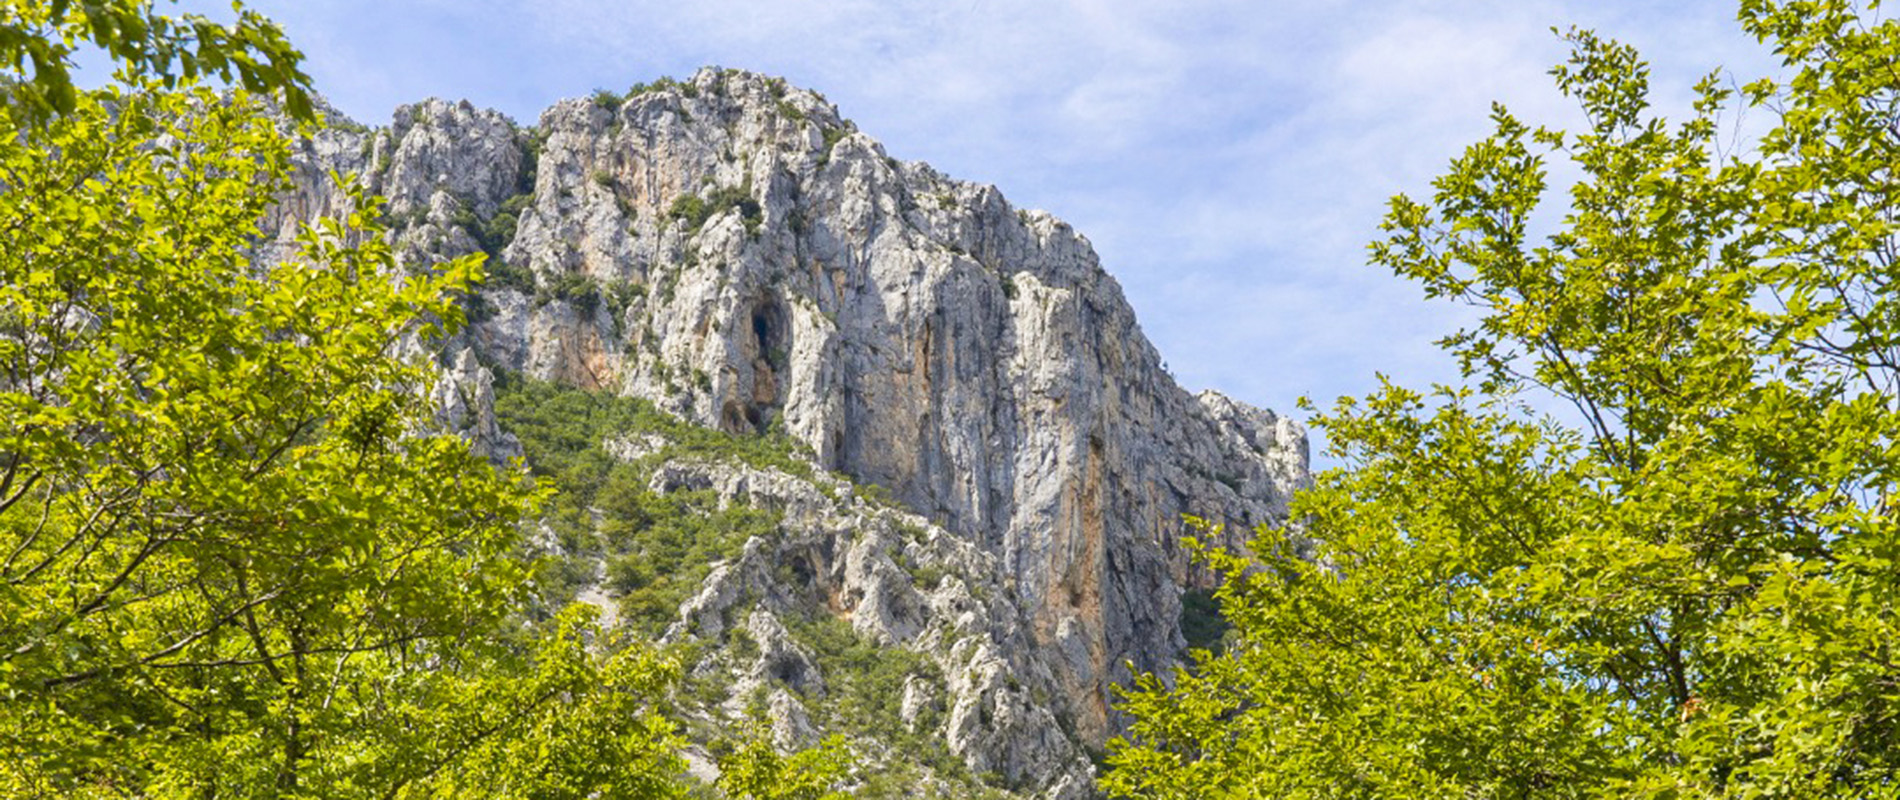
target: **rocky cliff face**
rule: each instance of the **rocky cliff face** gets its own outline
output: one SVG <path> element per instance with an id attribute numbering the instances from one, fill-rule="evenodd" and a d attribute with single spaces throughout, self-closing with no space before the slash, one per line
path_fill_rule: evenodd
<path id="1" fill-rule="evenodd" d="M 409 265 L 487 249 L 493 277 L 470 311 L 476 322 L 444 359 L 468 390 L 456 413 L 502 453 L 512 445 L 482 412 L 483 365 L 646 399 L 689 420 L 735 432 L 783 431 L 806 446 L 817 466 L 884 489 L 928 530 L 941 532 L 969 581 L 993 583 L 1003 609 L 983 615 L 986 639 L 958 646 L 992 653 L 996 674 L 1036 673 L 1041 699 L 1022 707 L 1065 720 L 1046 765 L 1013 767 L 1012 783 L 1048 791 L 1088 769 L 1073 753 L 1098 746 L 1115 729 L 1111 685 L 1128 677 L 1122 663 L 1162 670 L 1181 657 L 1179 593 L 1198 577 L 1181 545 L 1183 512 L 1227 520 L 1234 529 L 1283 518 L 1289 493 L 1308 479 L 1305 435 L 1297 423 L 1210 392 L 1192 395 L 1173 382 L 1085 238 L 1046 212 L 1013 208 L 994 187 L 953 180 L 920 163 L 895 160 L 818 95 L 757 74 L 709 69 L 620 98 L 561 101 L 524 129 L 495 112 L 433 100 L 400 108 L 389 128 L 338 125 L 305 143 L 303 176 L 268 225 L 287 236 L 297 222 L 342 211 L 348 200 L 328 172 L 354 174 L 388 200 L 394 240 Z M 897 647 L 932 634 L 930 614 L 951 615 L 958 601 L 915 587 L 826 595 L 829 611 Z M 1002 764 L 1034 724 L 950 713 L 940 726 L 965 761 Z M 812 522 L 830 556 L 814 575 L 878 569 L 875 558 L 853 556 L 863 533 Z M 712 585 L 789 555 L 762 543 L 714 575 Z M 680 635 L 718 636 L 704 625 L 705 596 L 683 608 Z M 757 480 L 701 475 L 736 497 Z M 747 621 L 753 639 L 771 639 L 772 623 Z M 893 624 L 891 606 L 931 611 Z"/>

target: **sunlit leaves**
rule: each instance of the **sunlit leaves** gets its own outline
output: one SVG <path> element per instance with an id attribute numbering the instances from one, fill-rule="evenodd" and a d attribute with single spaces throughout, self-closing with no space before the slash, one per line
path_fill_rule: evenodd
<path id="1" fill-rule="evenodd" d="M 477 257 L 404 276 L 371 219 L 373 200 L 356 195 L 350 224 L 325 220 L 304 233 L 300 257 L 279 264 L 253 260 L 258 223 L 289 175 L 289 148 L 274 118 L 244 97 L 148 86 L 80 95 L 69 113 L 0 135 L 0 436 L 0 793 L 10 796 L 433 797 L 449 796 L 662 797 L 678 793 L 677 740 L 662 703 L 678 669 L 639 643 L 615 643 L 576 615 L 521 629 L 530 574 L 519 531 L 547 494 L 516 472 L 477 458 L 462 439 L 437 432 L 428 390 L 438 371 L 420 355 L 462 321 L 456 298 L 482 276 Z"/>
<path id="2" fill-rule="evenodd" d="M 314 119 L 308 76 L 301 72 L 301 56 L 272 22 L 236 4 L 236 20 L 224 26 L 195 13 L 174 17 L 159 14 L 150 0 L 0 0 L 0 107 L 15 125 L 31 127 L 52 117 L 74 113 L 81 101 L 72 79 L 73 55 L 81 47 L 98 48 L 118 64 L 125 79 L 135 83 L 153 82 L 169 89 L 215 77 L 254 94 L 279 96 L 290 116 L 302 120 Z"/>
<path id="3" fill-rule="evenodd" d="M 843 800 L 851 795 L 836 789 L 848 775 L 852 761 L 844 739 L 836 736 L 826 739 L 817 746 L 788 756 L 780 754 L 764 732 L 756 732 L 748 738 L 722 744 L 726 754 L 720 763 L 722 772 L 717 787 L 733 800 Z"/>
<path id="4" fill-rule="evenodd" d="M 1478 325 L 1444 340 L 1477 387 L 1422 395 L 1394 386 L 1317 418 L 1343 464 L 1297 500 L 1292 532 L 1259 531 L 1250 558 L 1215 555 L 1237 643 L 1168 686 L 1148 679 L 1126 701 L 1137 721 L 1106 784 L 1134 797 L 1538 796 L 1874 797 L 1900 793 L 1900 616 L 1900 534 L 1894 500 L 1900 456 L 1900 307 L 1893 298 L 1896 121 L 1900 116 L 1900 27 L 1853 3 L 1746 1 L 1741 22 L 1784 55 L 1794 76 L 1783 85 L 1751 83 L 1741 97 L 1779 123 L 1744 160 L 1715 138 L 1732 93 L 1704 79 L 1690 121 L 1671 125 L 1648 111 L 1646 68 L 1630 48 L 1572 30 L 1573 58 L 1553 73 L 1591 123 L 1583 133 L 1530 130 L 1499 108 L 1493 135 L 1455 160 L 1428 200 L 1395 198 L 1372 260 L 1483 313 Z M 1525 235 L 1546 192 L 1543 162 L 1567 158 L 1580 173 L 1558 230 L 1534 245 Z M 1549 415 L 1529 410 L 1554 399 L 1568 408 Z"/>

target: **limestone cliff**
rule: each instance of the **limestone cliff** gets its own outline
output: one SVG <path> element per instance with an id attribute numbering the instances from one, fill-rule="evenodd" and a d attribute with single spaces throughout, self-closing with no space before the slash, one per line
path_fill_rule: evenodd
<path id="1" fill-rule="evenodd" d="M 1020 734 L 990 736 L 1003 721 L 949 710 L 939 724 L 960 758 L 1008 772 L 1011 785 L 1068 795 L 1088 765 L 1074 754 L 1097 746 L 1115 730 L 1111 685 L 1128 677 L 1122 664 L 1164 670 L 1182 655 L 1179 594 L 1198 577 L 1181 545 L 1183 512 L 1227 520 L 1232 528 L 1283 518 L 1289 493 L 1308 479 L 1305 433 L 1295 422 L 1212 393 L 1190 394 L 1172 380 L 1086 238 L 1046 212 L 1013 208 L 994 187 L 950 179 L 922 163 L 895 160 L 818 95 L 757 74 L 707 68 L 686 81 L 639 87 L 632 96 L 560 101 L 525 129 L 496 112 L 434 100 L 400 108 L 385 129 L 340 124 L 304 143 L 304 171 L 269 225 L 286 235 L 298 221 L 339 212 L 347 201 L 328 173 L 353 174 L 387 199 L 394 240 L 410 266 L 487 249 L 493 278 L 470 309 L 476 322 L 444 359 L 473 398 L 487 391 L 482 365 L 646 399 L 686 419 L 736 432 L 781 430 L 806 446 L 817 466 L 881 488 L 943 538 L 966 580 L 996 587 L 985 640 L 960 645 L 998 674 L 1047 673 L 1020 683 L 1048 694 L 1021 707 L 1063 722 L 1060 744 L 1025 748 Z M 935 634 L 928 621 L 951 610 L 892 615 L 891 606 L 952 609 L 962 601 L 929 587 L 866 589 L 825 595 L 831 612 L 898 645 Z M 820 574 L 882 569 L 855 531 L 813 506 L 799 536 L 826 537 Z M 750 547 L 682 611 L 681 635 L 709 635 L 695 619 L 736 576 L 789 556 L 783 542 Z M 511 446 L 475 401 L 456 407 L 480 439 Z M 700 472 L 697 479 L 736 497 L 773 481 Z M 755 640 L 771 640 L 773 621 L 739 615 Z M 1051 753 L 1042 765 L 1011 765 L 1010 749 Z M 866 546 L 889 561 L 908 544 L 879 539 Z M 779 496 L 808 490 L 779 484 Z"/>

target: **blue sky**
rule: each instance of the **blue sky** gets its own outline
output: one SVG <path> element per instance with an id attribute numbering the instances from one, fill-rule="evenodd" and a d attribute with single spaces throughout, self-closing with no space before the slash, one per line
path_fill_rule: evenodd
<path id="1" fill-rule="evenodd" d="M 1743 82 L 1769 72 L 1775 61 L 1734 24 L 1734 2 L 1609 0 L 816 0 L 408 0 L 254 0 L 249 4 L 284 25 L 322 92 L 361 123 L 386 124 L 396 104 L 431 96 L 470 100 L 530 123 L 551 101 L 718 65 L 776 74 L 823 93 L 898 158 L 926 160 L 950 175 L 997 185 L 1016 205 L 1048 209 L 1088 235 L 1138 311 L 1143 326 L 1181 382 L 1289 413 L 1302 394 L 1322 403 L 1371 390 L 1378 371 L 1412 387 L 1456 380 L 1455 368 L 1431 343 L 1467 318 L 1455 307 L 1425 302 L 1416 287 L 1364 263 L 1386 200 L 1397 192 L 1423 193 L 1453 155 L 1486 133 L 1489 103 L 1501 100 L 1526 121 L 1569 125 L 1577 116 L 1544 74 L 1567 50 L 1549 29 L 1577 24 L 1637 45 L 1653 61 L 1657 105 L 1670 112 L 1686 109 L 1693 81 L 1722 66 Z"/>

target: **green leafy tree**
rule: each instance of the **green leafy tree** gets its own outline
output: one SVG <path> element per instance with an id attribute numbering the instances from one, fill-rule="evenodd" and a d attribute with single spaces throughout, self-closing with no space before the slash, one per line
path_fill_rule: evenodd
<path id="1" fill-rule="evenodd" d="M 725 753 L 720 762 L 721 773 L 717 786 L 728 797 L 737 800 L 845 800 L 849 795 L 834 788 L 848 776 L 852 761 L 844 739 L 836 736 L 828 738 L 816 747 L 787 755 L 780 753 L 763 731 L 755 731 L 750 737 L 736 742 L 724 742 L 721 748 Z"/>
<path id="2" fill-rule="evenodd" d="M 195 13 L 176 17 L 159 15 L 149 0 L 0 0 L 0 102 L 18 125 L 74 112 L 79 98 L 72 81 L 73 57 L 79 47 L 89 45 L 103 50 L 120 66 L 122 76 L 135 83 L 156 79 L 167 88 L 214 76 L 257 94 L 277 94 L 292 117 L 307 120 L 313 117 L 308 76 L 300 70 L 302 58 L 275 24 L 235 3 L 236 21 L 224 26 Z"/>
<path id="3" fill-rule="evenodd" d="M 356 214 L 306 231 L 300 258 L 278 264 L 252 262 L 258 222 L 291 175 L 290 148 L 274 119 L 248 98 L 153 83 L 76 95 L 69 111 L 29 123 L 0 117 L 0 646 L 0 795 L 19 797 L 156 796 L 257 797 L 661 797 L 678 795 L 676 740 L 661 699 L 678 670 L 644 647 L 613 645 L 574 612 L 537 627 L 517 627 L 531 569 L 521 554 L 520 525 L 546 495 L 514 471 L 497 469 L 436 428 L 426 392 L 435 370 L 403 354 L 461 324 L 457 298 L 482 277 L 478 256 L 403 279 L 374 221 L 374 201 L 355 197 Z"/>
<path id="4" fill-rule="evenodd" d="M 1647 69 L 1630 48 L 1573 30 L 1573 58 L 1552 73 L 1590 122 L 1576 134 L 1529 128 L 1497 108 L 1494 134 L 1457 158 L 1429 201 L 1395 198 L 1372 258 L 1439 296 L 1477 307 L 1482 321 L 1444 340 L 1472 385 L 1422 394 L 1391 385 L 1318 418 L 1344 468 L 1327 472 L 1296 502 L 1297 532 L 1258 531 L 1249 557 L 1209 554 L 1227 577 L 1217 594 L 1237 633 L 1227 650 L 1164 682 L 1148 676 L 1125 698 L 1133 729 L 1113 750 L 1106 788 L 1128 797 L 1900 797 L 1900 561 L 1900 446 L 1900 303 L 1895 300 L 1896 165 L 1900 160 L 1900 25 L 1880 18 L 1878 2 L 1744 0 L 1740 23 L 1784 57 L 1791 79 L 1744 86 L 1741 99 L 1777 123 L 1752 151 L 1729 157 L 1717 123 L 1735 99 L 1713 75 L 1701 83 L 1692 119 L 1672 127 L 1647 109 Z M 1582 173 L 1555 234 L 1531 236 L 1549 157 L 1566 158 Z M 1568 413 L 1535 413 L 1553 397 Z"/>
<path id="5" fill-rule="evenodd" d="M 592 606 L 573 605 L 558 616 L 553 633 L 535 638 L 537 649 L 528 668 L 513 658 L 482 666 L 480 678 L 452 678 L 433 706 L 415 706 L 410 718 L 380 727 L 397 735 L 380 735 L 376 745 L 389 750 L 390 777 L 376 781 L 374 795 L 419 800 L 446 797 L 518 797 L 557 800 L 657 800 L 689 797 L 681 778 L 686 765 L 677 752 L 686 742 L 655 702 L 680 681 L 678 663 L 652 648 L 618 639 L 594 625 Z"/>

